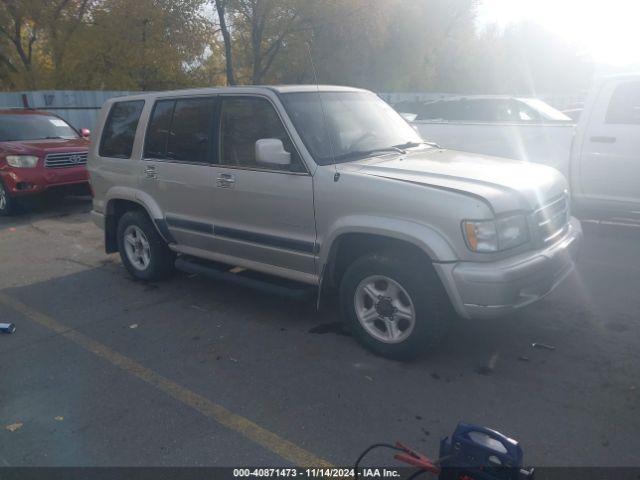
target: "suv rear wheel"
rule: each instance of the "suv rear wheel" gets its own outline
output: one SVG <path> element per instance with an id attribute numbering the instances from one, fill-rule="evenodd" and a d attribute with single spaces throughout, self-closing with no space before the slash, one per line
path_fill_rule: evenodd
<path id="1" fill-rule="evenodd" d="M 433 272 L 419 267 L 421 263 L 392 254 L 371 254 L 354 261 L 348 268 L 343 277 L 340 288 L 340 298 L 343 315 L 358 340 L 366 347 L 376 353 L 386 357 L 397 359 L 411 359 L 437 343 L 446 331 L 447 319 L 446 298 L 443 297 L 444 292 Z"/>
<path id="2" fill-rule="evenodd" d="M 117 237 L 120 256 L 123 263 L 128 271 L 134 278 L 147 281 L 159 280 L 168 276 L 174 269 L 175 253 L 171 251 L 156 230 L 146 213 L 139 211 L 129 211 L 121 217 L 118 224 Z"/>
<path id="3" fill-rule="evenodd" d="M 7 216 L 12 214 L 15 210 L 16 202 L 14 198 L 10 196 L 1 180 L 0 181 L 0 216 Z"/>

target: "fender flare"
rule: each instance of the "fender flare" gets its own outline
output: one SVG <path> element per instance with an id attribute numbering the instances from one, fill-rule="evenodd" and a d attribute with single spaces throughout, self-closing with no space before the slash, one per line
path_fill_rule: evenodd
<path id="1" fill-rule="evenodd" d="M 322 270 L 329 259 L 330 253 L 336 242 L 342 235 L 356 233 L 377 235 L 411 243 L 420 249 L 434 262 L 456 261 L 458 258 L 453 247 L 442 233 L 433 227 L 415 222 L 396 218 L 372 216 L 355 215 L 341 218 L 330 227 L 330 232 L 320 245 L 319 254 L 319 264 Z"/>
<path id="2" fill-rule="evenodd" d="M 427 225 L 395 218 L 358 215 L 339 218 L 331 227 L 327 236 L 319 246 L 318 265 L 319 276 L 318 283 L 318 294 L 316 308 L 320 308 L 325 286 L 325 274 L 335 257 L 336 251 L 334 247 L 342 236 L 349 234 L 369 234 L 407 242 L 415 246 L 426 255 L 433 262 L 444 262 L 457 260 L 457 255 L 452 245 L 447 241 L 445 236 L 436 229 Z"/>
<path id="3" fill-rule="evenodd" d="M 127 200 L 141 205 L 147 212 L 152 220 L 163 219 L 164 217 L 162 211 L 157 203 L 150 195 L 134 188 L 129 187 L 117 186 L 108 190 L 105 196 L 105 213 L 110 215 L 109 208 L 110 202 L 114 200 Z"/>
<path id="4" fill-rule="evenodd" d="M 150 195 L 134 188 L 119 186 L 108 190 L 105 196 L 105 217 L 107 218 L 113 214 L 112 207 L 112 201 L 122 200 L 129 201 L 138 205 L 144 209 L 153 223 L 159 235 L 168 243 L 176 243 L 168 229 L 162 211 L 157 203 Z M 109 244 L 108 237 L 110 233 L 109 228 L 105 226 L 105 244 L 109 252 Z M 108 221 L 105 221 L 105 225 L 108 225 Z"/>

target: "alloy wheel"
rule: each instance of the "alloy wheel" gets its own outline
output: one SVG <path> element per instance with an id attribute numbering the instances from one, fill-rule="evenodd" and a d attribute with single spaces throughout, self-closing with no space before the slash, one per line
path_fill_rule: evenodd
<path id="1" fill-rule="evenodd" d="M 400 343 L 410 336 L 415 326 L 416 317 L 414 304 L 409 294 L 397 281 L 382 275 L 368 276 L 360 282 L 355 291 L 354 302 L 357 317 L 364 330 L 375 339 L 385 343 Z"/>
<path id="2" fill-rule="evenodd" d="M 130 225 L 125 229 L 124 236 L 124 245 L 127 258 L 136 269 L 142 271 L 147 269 L 151 260 L 150 245 L 148 240 L 143 231 L 135 225 Z"/>

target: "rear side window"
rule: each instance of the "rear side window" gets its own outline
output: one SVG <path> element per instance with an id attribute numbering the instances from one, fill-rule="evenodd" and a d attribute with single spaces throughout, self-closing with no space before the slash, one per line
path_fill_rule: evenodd
<path id="1" fill-rule="evenodd" d="M 100 156 L 127 159 L 131 157 L 136 130 L 144 104 L 143 100 L 127 101 L 114 103 L 111 109 L 106 122 L 102 136 L 99 152 Z"/>
<path id="2" fill-rule="evenodd" d="M 489 123 L 498 121 L 497 103 L 490 100 L 480 99 L 482 100 L 468 100 L 462 101 L 463 113 L 460 120 L 474 122 L 484 122 Z"/>
<path id="3" fill-rule="evenodd" d="M 171 124 L 175 102 L 174 100 L 161 100 L 156 103 L 154 107 L 149 121 L 144 154 L 146 158 L 153 158 L 164 159 L 166 155 L 167 142 Z"/>
<path id="4" fill-rule="evenodd" d="M 608 109 L 605 122 L 609 124 L 640 124 L 640 82 L 629 82 L 621 84 L 617 87 L 612 96 Z"/>
<path id="5" fill-rule="evenodd" d="M 453 102 L 434 102 L 432 103 L 428 103 L 419 108 L 415 113 L 417 113 L 416 120 L 423 120 L 446 121 L 450 120 L 450 116 L 447 105 Z"/>
<path id="6" fill-rule="evenodd" d="M 468 112 L 469 108 L 468 102 L 465 100 L 444 100 L 425 104 L 419 112 L 416 120 L 426 120 L 451 122 L 462 121 L 470 121 Z"/>
<path id="7" fill-rule="evenodd" d="M 530 123 L 541 122 L 540 114 L 533 109 L 528 105 L 519 101 L 511 101 L 506 107 L 499 106 L 498 111 L 499 121 L 508 121 Z"/>
<path id="8" fill-rule="evenodd" d="M 213 163 L 214 158 L 212 145 L 215 102 L 215 97 L 191 98 L 172 100 L 160 100 L 155 105 L 149 123 L 144 158 L 164 159 L 192 163 Z"/>

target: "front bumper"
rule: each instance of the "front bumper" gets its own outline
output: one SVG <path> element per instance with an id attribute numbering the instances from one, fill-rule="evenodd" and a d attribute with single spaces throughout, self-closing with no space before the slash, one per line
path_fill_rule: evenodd
<path id="1" fill-rule="evenodd" d="M 39 167 L 35 168 L 15 169 L 8 169 L 0 172 L 0 175 L 5 186 L 11 196 L 22 196 L 40 193 L 49 188 L 89 183 L 88 182 L 89 178 L 86 166 L 69 168 L 51 169 Z"/>
<path id="2" fill-rule="evenodd" d="M 543 250 L 534 251 L 496 262 L 481 263 L 463 262 L 440 264 L 434 265 L 458 314 L 465 318 L 488 318 L 505 314 L 532 303 L 546 296 L 572 272 L 582 239 L 582 230 L 578 219 L 572 218 L 566 233 L 559 241 Z"/>

